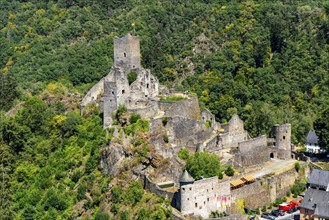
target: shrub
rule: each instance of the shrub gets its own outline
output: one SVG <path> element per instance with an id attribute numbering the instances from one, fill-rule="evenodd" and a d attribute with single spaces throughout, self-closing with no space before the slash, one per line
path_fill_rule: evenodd
<path id="1" fill-rule="evenodd" d="M 225 174 L 228 176 L 233 176 L 235 172 L 231 165 L 229 165 L 225 171 Z"/>
<path id="2" fill-rule="evenodd" d="M 80 184 L 77 191 L 77 198 L 79 201 L 85 198 L 86 188 L 85 184 Z"/>
<path id="3" fill-rule="evenodd" d="M 180 159 L 187 160 L 189 158 L 189 154 L 188 150 L 184 147 L 179 151 L 178 156 Z"/>
<path id="4" fill-rule="evenodd" d="M 132 181 L 129 185 L 127 190 L 125 194 L 125 198 L 126 202 L 130 203 L 133 207 L 134 206 L 141 200 L 144 193 L 144 191 L 142 185 L 137 181 Z"/>
<path id="5" fill-rule="evenodd" d="M 211 121 L 206 120 L 208 121 L 205 122 L 205 126 L 208 128 L 212 127 L 211 126 Z"/>
<path id="6" fill-rule="evenodd" d="M 108 220 L 109 219 L 109 215 L 107 213 L 100 211 L 98 211 L 95 216 L 95 220 Z"/>
<path id="7" fill-rule="evenodd" d="M 160 96 L 160 101 L 169 102 L 174 102 L 187 99 L 187 98 L 182 96 L 176 95 L 172 95 L 170 96 Z"/>
<path id="8" fill-rule="evenodd" d="M 130 117 L 129 121 L 131 125 L 132 124 L 133 124 L 137 122 L 141 117 L 139 114 L 133 113 Z"/>
<path id="9" fill-rule="evenodd" d="M 114 214 L 116 215 L 118 212 L 120 208 L 120 205 L 118 204 L 113 204 L 111 207 L 110 211 Z"/>
<path id="10" fill-rule="evenodd" d="M 121 220 L 127 220 L 129 216 L 129 212 L 126 210 L 122 212 L 121 211 L 120 218 L 121 216 Z"/>
<path id="11" fill-rule="evenodd" d="M 137 73 L 134 71 L 132 71 L 128 73 L 128 77 L 127 75 L 129 85 L 131 85 L 137 78 Z"/>
<path id="12" fill-rule="evenodd" d="M 123 113 L 127 112 L 127 107 L 124 105 L 120 104 L 116 112 L 116 117 L 117 119 L 122 116 Z"/>
<path id="13" fill-rule="evenodd" d="M 263 206 L 261 211 L 264 212 L 266 212 L 266 206 L 265 205 Z"/>
<path id="14" fill-rule="evenodd" d="M 111 190 L 111 201 L 114 203 L 119 203 L 121 200 L 122 190 L 120 186 L 113 186 Z"/>
<path id="15" fill-rule="evenodd" d="M 163 135 L 163 139 L 165 143 L 168 143 L 169 141 L 168 135 Z"/>
<path id="16" fill-rule="evenodd" d="M 167 126 L 166 125 L 168 121 L 168 117 L 166 116 L 162 118 L 162 122 L 163 126 Z"/>
<path id="17" fill-rule="evenodd" d="M 299 162 L 295 162 L 294 167 L 297 173 L 298 171 L 299 173 L 300 167 L 300 163 Z"/>

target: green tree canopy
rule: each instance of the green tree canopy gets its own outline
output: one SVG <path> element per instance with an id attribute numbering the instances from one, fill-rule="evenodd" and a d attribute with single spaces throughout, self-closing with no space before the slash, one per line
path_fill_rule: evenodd
<path id="1" fill-rule="evenodd" d="M 329 108 L 322 112 L 322 113 L 319 118 L 315 121 L 314 126 L 315 131 L 317 135 L 319 138 L 319 146 L 323 149 L 328 150 L 329 148 Z"/>
<path id="2" fill-rule="evenodd" d="M 214 154 L 206 152 L 196 152 L 194 155 L 190 156 L 187 162 L 186 167 L 187 171 L 191 174 L 193 178 L 197 179 L 201 179 L 202 177 L 207 178 L 215 176 L 222 177 L 222 173 L 219 158 Z"/>

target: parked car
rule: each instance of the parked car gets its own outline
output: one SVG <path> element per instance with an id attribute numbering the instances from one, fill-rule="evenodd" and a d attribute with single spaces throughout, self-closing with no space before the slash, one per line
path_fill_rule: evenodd
<path id="1" fill-rule="evenodd" d="M 272 220 L 276 220 L 274 219 L 277 218 L 269 213 L 265 213 L 267 212 L 263 213 L 262 213 L 261 217 L 264 218 Z"/>
<path id="2" fill-rule="evenodd" d="M 254 220 L 256 216 L 254 215 L 249 215 L 249 220 Z"/>
<path id="3" fill-rule="evenodd" d="M 276 217 L 280 216 L 284 216 L 285 214 L 286 213 L 282 210 L 276 209 L 278 210 L 274 210 L 271 212 L 271 216 L 272 215 Z"/>
<path id="4" fill-rule="evenodd" d="M 297 211 L 297 207 L 294 207 L 292 208 L 286 212 L 290 214 L 296 212 Z"/>

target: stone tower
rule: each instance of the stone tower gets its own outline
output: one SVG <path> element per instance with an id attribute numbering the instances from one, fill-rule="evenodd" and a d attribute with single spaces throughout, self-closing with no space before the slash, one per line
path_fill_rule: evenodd
<path id="1" fill-rule="evenodd" d="M 190 184 L 193 184 L 195 180 L 194 179 L 188 172 L 186 169 L 183 174 L 179 180 L 180 184 L 180 208 L 182 213 L 186 214 L 192 210 L 194 209 L 192 199 L 188 199 L 191 197 L 191 189 L 187 188 L 189 187 L 183 187 Z"/>
<path id="2" fill-rule="evenodd" d="M 109 128 L 112 124 L 112 115 L 120 105 L 125 105 L 128 111 L 140 114 L 143 117 L 152 117 L 157 114 L 158 108 L 158 104 L 155 98 L 159 93 L 159 84 L 157 78 L 151 74 L 150 70 L 142 68 L 140 54 L 140 45 L 138 36 L 133 36 L 129 33 L 122 38 L 114 37 L 114 63 L 109 74 L 103 78 L 104 98 L 103 107 L 104 111 L 104 128 Z M 127 81 L 130 73 L 136 73 L 136 79 L 132 82 Z"/>
<path id="3" fill-rule="evenodd" d="M 115 37 L 114 40 L 114 66 L 119 66 L 124 67 L 129 70 L 132 69 L 137 69 L 141 67 L 140 50 L 140 43 L 139 38 L 138 36 L 134 36 L 129 33 L 127 35 L 122 38 L 119 38 Z"/>
<path id="4" fill-rule="evenodd" d="M 282 125 L 274 125 L 273 130 L 274 137 L 275 141 L 275 146 L 277 149 L 277 154 L 279 159 L 287 159 L 291 158 L 291 125 L 289 124 L 284 124 Z"/>

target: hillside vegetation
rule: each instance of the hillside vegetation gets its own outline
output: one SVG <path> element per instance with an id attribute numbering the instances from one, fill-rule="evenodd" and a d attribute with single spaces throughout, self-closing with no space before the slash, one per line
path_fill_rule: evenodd
<path id="1" fill-rule="evenodd" d="M 150 68 L 163 84 L 181 91 L 190 90 L 198 95 L 201 107 L 208 107 L 220 122 L 226 122 L 236 112 L 245 122 L 246 129 L 254 136 L 261 134 L 271 135 L 271 126 L 276 123 L 292 123 L 293 143 L 303 143 L 305 136 L 313 123 L 329 105 L 329 2 L 321 0 L 258 0 L 188 0 L 65 0 L 51 1 L 29 0 L 0 0 L 0 177 L 0 215 L 4 219 L 66 219 L 79 218 L 102 219 L 115 218 L 162 219 L 170 217 L 167 201 L 144 191 L 138 181 L 118 184 L 118 188 L 109 187 L 113 180 L 101 172 L 99 165 L 101 151 L 108 141 L 102 128 L 102 115 L 96 108 L 85 117 L 79 115 L 79 102 L 90 87 L 108 73 L 113 62 L 113 37 L 125 35 L 128 31 L 140 36 L 143 67 Z M 112 197 L 118 194 L 127 196 Z M 10 114 L 4 114 L 11 109 Z"/>

